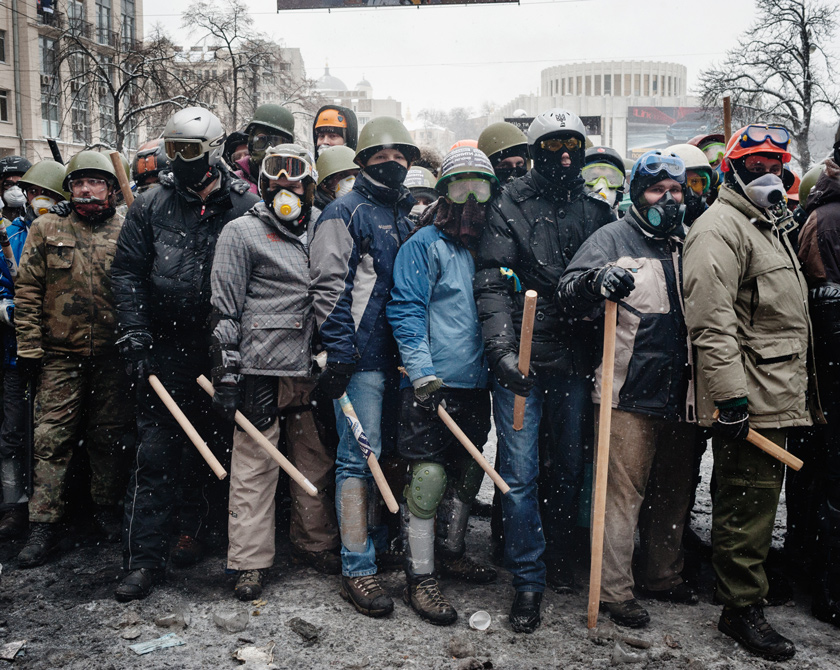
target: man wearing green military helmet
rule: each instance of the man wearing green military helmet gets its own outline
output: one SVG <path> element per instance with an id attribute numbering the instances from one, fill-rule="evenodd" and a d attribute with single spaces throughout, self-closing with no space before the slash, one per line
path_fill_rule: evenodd
<path id="1" fill-rule="evenodd" d="M 250 193 L 259 194 L 259 170 L 266 151 L 269 147 L 293 142 L 295 125 L 294 117 L 288 109 L 276 104 L 265 104 L 260 106 L 255 110 L 254 115 L 246 127 L 245 132 L 248 137 L 248 155 L 235 162 L 238 167 L 234 174 L 250 183 Z"/>

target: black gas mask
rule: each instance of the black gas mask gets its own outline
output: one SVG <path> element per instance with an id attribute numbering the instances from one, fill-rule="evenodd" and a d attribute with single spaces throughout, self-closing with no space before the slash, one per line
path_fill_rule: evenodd
<path id="1" fill-rule="evenodd" d="M 638 221 L 642 227 L 656 237 L 665 237 L 683 223 L 686 211 L 686 205 L 677 202 L 670 192 L 666 192 L 659 200 L 650 205 L 634 204 L 640 216 Z"/>

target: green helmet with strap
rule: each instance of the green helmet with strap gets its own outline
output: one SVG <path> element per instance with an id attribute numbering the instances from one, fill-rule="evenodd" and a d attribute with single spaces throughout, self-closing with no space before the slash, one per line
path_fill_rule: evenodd
<path id="1" fill-rule="evenodd" d="M 65 175 L 62 182 L 62 188 L 69 193 L 69 181 L 73 178 L 75 174 L 83 172 L 97 172 L 102 174 L 102 178 L 106 179 L 114 185 L 118 183 L 118 178 L 111 160 L 106 155 L 96 151 L 84 150 L 74 155 L 70 160 L 66 167 Z"/>
<path id="2" fill-rule="evenodd" d="M 494 155 L 501 152 L 520 153 L 519 151 L 508 151 L 521 149 L 522 156 L 527 158 L 527 138 L 524 132 L 514 125 L 507 122 L 498 122 L 490 125 L 482 131 L 478 139 L 478 148 L 493 162 Z"/>
<path id="3" fill-rule="evenodd" d="M 258 107 L 255 111 L 254 115 L 246 127 L 245 132 L 250 135 L 255 126 L 263 126 L 274 130 L 282 134 L 287 135 L 290 142 L 294 140 L 294 135 L 295 123 L 293 114 L 286 108 L 276 104 L 265 104 Z"/>
<path id="4" fill-rule="evenodd" d="M 499 185 L 490 161 L 484 153 L 478 149 L 466 146 L 462 146 L 449 152 L 444 158 L 435 188 L 442 196 L 447 194 L 448 184 L 463 175 L 477 175 L 485 178 L 493 185 L 494 191 L 498 189 Z"/>
<path id="5" fill-rule="evenodd" d="M 356 152 L 350 147 L 342 145 L 321 148 L 316 164 L 316 168 L 318 175 L 318 186 L 327 179 L 335 174 L 349 170 L 358 170 L 359 166 L 354 161 Z"/>
<path id="6" fill-rule="evenodd" d="M 360 133 L 354 162 L 363 167 L 373 154 L 384 148 L 394 148 L 401 151 L 409 163 L 416 161 L 420 156 L 420 151 L 408 131 L 400 120 L 393 117 L 384 116 L 375 118 L 364 125 Z"/>
<path id="7" fill-rule="evenodd" d="M 801 207 L 805 208 L 807 204 L 807 200 L 812 190 L 825 169 L 825 164 L 820 164 L 812 167 L 801 179 L 799 189 L 799 203 Z"/>
<path id="8" fill-rule="evenodd" d="M 70 197 L 69 193 L 64 190 L 64 181 L 66 170 L 64 165 L 53 160 L 42 160 L 31 167 L 24 175 L 19 182 L 22 188 L 26 189 L 26 186 L 36 186 L 50 191 L 61 196 L 67 201 Z"/>

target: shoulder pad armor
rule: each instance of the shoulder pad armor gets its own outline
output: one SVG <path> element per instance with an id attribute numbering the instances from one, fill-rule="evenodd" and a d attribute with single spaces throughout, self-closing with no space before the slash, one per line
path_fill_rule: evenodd
<path id="1" fill-rule="evenodd" d="M 50 207 L 49 212 L 57 215 L 61 217 L 65 217 L 69 216 L 72 210 L 71 203 L 67 201 L 62 201 Z"/>

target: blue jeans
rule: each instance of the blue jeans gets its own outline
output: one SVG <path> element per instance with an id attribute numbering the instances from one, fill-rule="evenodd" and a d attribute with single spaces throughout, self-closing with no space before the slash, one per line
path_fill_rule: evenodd
<path id="1" fill-rule="evenodd" d="M 501 496 L 505 539 L 505 566 L 512 573 L 514 590 L 542 592 L 545 587 L 546 568 L 543 559 L 546 543 L 539 507 L 537 480 L 540 470 L 539 435 L 543 409 L 547 410 L 551 423 L 551 438 L 546 446 L 546 458 L 551 462 L 554 479 L 550 496 L 557 507 L 553 535 L 568 542 L 576 521 L 576 503 L 583 475 L 584 453 L 582 420 L 590 384 L 587 380 L 558 375 L 542 374 L 526 400 L 523 430 L 514 431 L 512 426 L 515 395 L 494 381 L 494 418 L 497 432 L 501 476 L 511 488 L 508 494 Z"/>
<path id="2" fill-rule="evenodd" d="M 338 401 L 334 401 L 339 441 L 336 458 L 336 507 L 342 543 L 341 551 L 343 576 L 352 577 L 376 574 L 375 553 L 387 549 L 387 527 L 379 523 L 368 523 L 375 518 L 373 511 L 380 495 L 361 449 L 350 429 Z M 354 373 L 346 390 L 372 449 L 379 460 L 383 454 L 394 450 L 399 400 L 397 378 L 382 371 L 362 371 Z M 353 525 L 362 524 L 367 528 L 367 537 L 362 548 L 354 542 L 350 548 L 346 545 L 348 529 L 343 527 L 342 508 L 342 490 L 347 482 L 351 480 L 363 480 L 367 502 L 367 518 L 363 520 L 353 519 Z M 353 481 L 350 485 L 358 490 L 358 482 Z"/>

